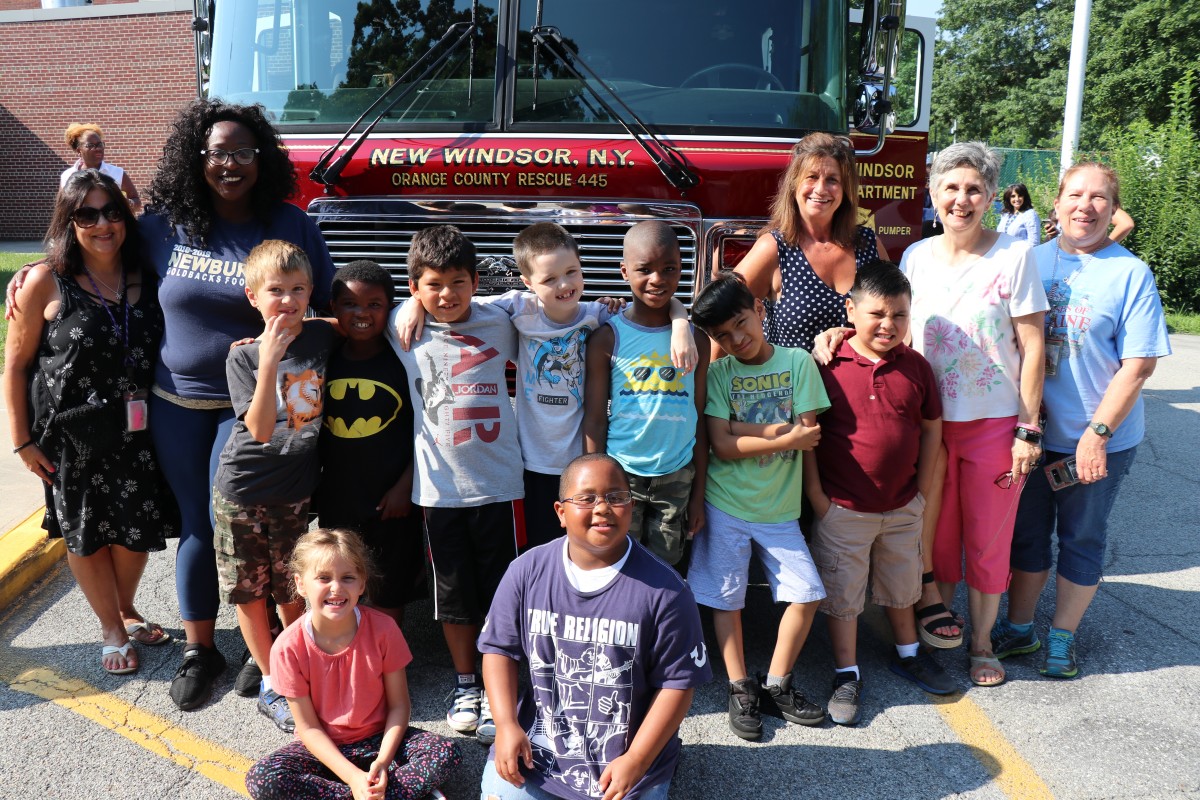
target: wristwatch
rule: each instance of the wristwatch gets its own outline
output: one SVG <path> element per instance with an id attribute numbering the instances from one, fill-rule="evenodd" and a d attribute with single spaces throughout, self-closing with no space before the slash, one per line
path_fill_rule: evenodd
<path id="1" fill-rule="evenodd" d="M 1114 432 L 1109 426 L 1101 422 L 1091 421 L 1088 427 L 1099 436 L 1107 439 L 1112 437 Z"/>
<path id="2" fill-rule="evenodd" d="M 1036 445 L 1040 445 L 1042 438 L 1042 433 L 1023 427 L 1017 427 L 1014 431 L 1015 438 L 1025 441 L 1030 444 Z"/>

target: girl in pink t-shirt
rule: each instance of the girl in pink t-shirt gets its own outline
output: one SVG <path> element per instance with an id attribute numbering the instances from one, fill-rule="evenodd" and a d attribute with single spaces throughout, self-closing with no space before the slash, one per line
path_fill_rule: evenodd
<path id="1" fill-rule="evenodd" d="M 296 594 L 307 602 L 308 611 L 280 635 L 271 649 L 271 672 L 275 690 L 286 697 L 296 723 L 296 740 L 256 763 L 247 774 L 246 786 L 254 800 L 342 799 L 347 800 L 412 800 L 434 794 L 462 758 L 456 743 L 445 738 L 409 727 L 411 705 L 404 668 L 413 658 L 402 634 L 393 619 L 377 610 L 358 606 L 370 574 L 369 556 L 362 542 L 351 531 L 322 529 L 307 533 L 297 541 L 290 563 Z"/>

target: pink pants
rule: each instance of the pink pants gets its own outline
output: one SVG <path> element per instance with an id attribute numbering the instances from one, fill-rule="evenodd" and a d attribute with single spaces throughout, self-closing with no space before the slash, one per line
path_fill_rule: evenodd
<path id="1" fill-rule="evenodd" d="M 965 422 L 943 422 L 943 438 L 948 456 L 942 503 L 932 554 L 935 579 L 940 582 L 959 582 L 963 577 L 963 557 L 965 552 L 965 576 L 968 586 L 986 594 L 999 594 L 1006 591 L 1010 574 L 1010 555 L 1015 519 L 1022 481 L 1004 489 L 996 485 L 996 478 L 1011 470 L 1013 435 L 1016 420 L 1014 416 Z"/>

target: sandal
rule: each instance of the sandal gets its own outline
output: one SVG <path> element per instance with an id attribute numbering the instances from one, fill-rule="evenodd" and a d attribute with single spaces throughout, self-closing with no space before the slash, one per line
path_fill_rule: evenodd
<path id="1" fill-rule="evenodd" d="M 172 636 L 162 628 L 159 624 L 143 620 L 127 625 L 126 631 L 130 638 L 145 646 L 158 646 L 166 644 L 172 641 Z"/>
<path id="2" fill-rule="evenodd" d="M 101 659 L 101 666 L 109 675 L 122 675 L 134 673 L 139 669 L 136 652 L 133 648 L 134 641 L 128 640 L 120 647 L 108 645 L 102 646 Z M 105 665 L 104 658 L 112 655 L 119 655 L 126 661 L 126 666 L 122 668 L 110 668 Z"/>
<path id="3" fill-rule="evenodd" d="M 982 687 L 992 687 L 1001 685 L 1006 679 L 1006 673 L 999 659 L 995 658 L 989 650 L 981 653 L 969 653 L 969 675 L 973 684 Z M 981 674 L 985 671 L 997 672 L 1000 677 L 991 679 L 984 679 Z"/>
<path id="4" fill-rule="evenodd" d="M 914 608 L 918 624 L 918 633 L 924 644 L 937 649 L 952 649 L 962 645 L 965 620 L 950 610 L 943 603 L 939 602 L 920 608 Z M 940 634 L 936 632 L 939 628 L 957 627 L 959 631 L 957 635 Z M 922 574 L 922 585 L 934 583 L 933 572 L 927 572 Z"/>

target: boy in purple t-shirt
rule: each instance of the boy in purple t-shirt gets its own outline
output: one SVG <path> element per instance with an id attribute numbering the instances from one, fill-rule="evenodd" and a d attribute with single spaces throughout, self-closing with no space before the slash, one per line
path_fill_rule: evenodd
<path id="1" fill-rule="evenodd" d="M 938 664 L 920 649 L 912 606 L 921 598 L 921 532 L 926 493 L 930 487 L 941 436 L 941 402 L 933 372 L 926 359 L 903 343 L 909 328 L 911 288 L 904 274 L 891 262 L 876 261 L 860 269 L 845 305 L 855 335 L 844 341 L 821 373 L 831 407 L 819 417 L 823 435 L 818 449 L 804 454 L 804 487 L 818 519 L 810 549 L 828 595 L 818 608 L 826 614 L 835 663 L 834 691 L 827 708 L 833 722 L 850 726 L 858 722 L 863 684 L 856 657 L 857 618 L 864 608 L 869 578 L 874 602 L 883 607 L 893 630 L 897 653 L 890 669 L 932 693 L 948 694 L 957 688 Z"/>
<path id="2" fill-rule="evenodd" d="M 676 733 L 691 704 L 695 686 L 712 678 L 698 613 L 691 591 L 679 576 L 628 535 L 633 510 L 627 476 L 613 457 L 592 453 L 573 460 L 564 470 L 555 509 L 567 537 L 533 548 L 512 563 L 496 593 L 477 645 L 483 654 L 483 676 L 496 726 L 496 738 L 483 775 L 481 794 L 489 798 L 540 800 L 551 797 L 585 800 L 619 795 L 630 800 L 665 800 L 682 745 Z M 529 680 L 518 705 L 518 661 L 527 660 Z"/>

